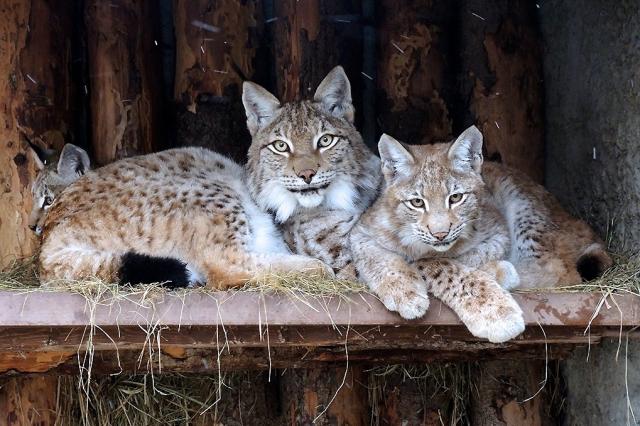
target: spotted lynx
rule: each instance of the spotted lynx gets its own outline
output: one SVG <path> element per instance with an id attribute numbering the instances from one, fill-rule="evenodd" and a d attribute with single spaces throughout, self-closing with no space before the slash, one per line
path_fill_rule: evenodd
<path id="1" fill-rule="evenodd" d="M 562 212 L 565 222 L 557 224 L 565 239 L 573 229 L 578 233 L 564 242 L 562 247 L 552 245 L 557 238 L 539 233 L 556 227 L 552 221 L 560 215 L 561 209 L 550 215 L 549 205 L 541 200 L 551 200 L 551 195 L 522 177 L 517 177 L 502 166 L 488 163 L 483 166 L 482 151 L 482 134 L 474 127 L 470 127 L 454 143 L 423 146 L 405 146 L 385 134 L 378 143 L 385 177 L 381 195 L 353 229 L 351 239 L 354 261 L 361 277 L 391 310 L 398 311 L 403 317 L 412 318 L 423 315 L 428 306 L 427 290 L 444 301 L 456 312 L 474 335 L 494 341 L 508 340 L 523 331 L 522 312 L 510 295 L 500 285 L 511 287 L 518 284 L 519 276 L 515 269 L 524 271 L 527 279 L 532 280 L 531 270 L 548 269 L 551 276 L 561 280 L 569 269 L 577 271 L 581 256 L 594 258 L 599 244 L 593 232 L 584 224 Z M 556 257 L 565 257 L 572 246 L 574 253 L 565 260 L 566 269 L 556 269 Z"/>
<path id="2" fill-rule="evenodd" d="M 42 227 L 46 213 L 59 193 L 87 172 L 90 167 L 90 161 L 86 151 L 72 144 L 66 144 L 58 156 L 54 150 L 46 150 L 30 143 L 38 173 L 31 190 L 33 201 L 32 209 L 29 216 L 28 226 L 39 236 L 42 231 Z"/>
<path id="3" fill-rule="evenodd" d="M 252 195 L 262 210 L 272 213 L 283 229 L 286 241 L 294 252 L 315 257 L 332 266 L 340 277 L 354 277 L 348 245 L 348 234 L 362 212 L 376 196 L 381 176 L 378 159 L 364 144 L 361 136 L 353 125 L 354 113 L 349 80 L 341 67 L 335 67 L 325 78 L 316 90 L 313 100 L 283 104 L 261 86 L 248 82 L 243 85 L 243 101 L 247 116 L 247 124 L 253 138 L 248 157 L 248 184 Z"/>
<path id="4" fill-rule="evenodd" d="M 326 271 L 326 265 L 309 257 L 290 254 L 270 217 L 260 211 L 250 197 L 244 181 L 244 170 L 228 158 L 202 148 L 182 148 L 122 160 L 87 173 L 60 193 L 46 215 L 43 228 L 43 241 L 39 260 L 41 280 L 52 286 L 60 279 L 81 279 L 95 276 L 110 281 L 116 280 L 124 259 L 128 253 L 176 259 L 184 263 L 193 274 L 203 277 L 211 287 L 224 287 L 242 283 L 266 271 L 315 270 Z"/>

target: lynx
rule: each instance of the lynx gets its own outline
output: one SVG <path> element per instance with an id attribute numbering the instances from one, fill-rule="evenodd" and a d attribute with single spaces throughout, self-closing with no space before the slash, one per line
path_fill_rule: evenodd
<path id="1" fill-rule="evenodd" d="M 38 173 L 31 190 L 33 200 L 32 209 L 29 216 L 28 226 L 39 236 L 42 232 L 42 226 L 46 213 L 62 190 L 74 182 L 90 169 L 90 161 L 86 151 L 72 144 L 66 144 L 58 156 L 54 150 L 43 149 L 29 142 Z"/>
<path id="2" fill-rule="evenodd" d="M 552 216 L 547 215 L 548 207 L 535 201 L 551 197 L 523 178 L 517 178 L 499 165 L 482 164 L 482 134 L 474 127 L 470 127 L 454 143 L 425 146 L 405 146 L 384 134 L 379 143 L 384 180 L 381 196 L 361 218 L 351 233 L 351 243 L 356 267 L 361 277 L 390 310 L 398 311 L 405 319 L 422 316 L 428 307 L 427 291 L 444 301 L 455 311 L 473 334 L 497 342 L 508 340 L 521 332 L 524 327 L 521 310 L 513 299 L 498 282 L 508 287 L 517 285 L 519 278 L 513 264 L 527 272 L 530 264 L 551 269 L 551 276 L 561 276 L 564 271 L 554 270 L 553 256 L 563 256 L 565 252 L 544 242 L 539 234 L 546 227 L 552 229 Z M 585 247 L 590 255 L 596 254 L 598 242 L 586 224 L 582 223 L 582 234 L 563 245 L 575 247 L 575 254 Z M 567 230 L 578 220 L 572 219 L 571 224 L 563 223 L 562 227 Z M 574 257 L 572 266 L 575 271 L 578 257 Z"/>
<path id="3" fill-rule="evenodd" d="M 252 195 L 262 210 L 271 213 L 282 227 L 287 243 L 294 252 L 315 257 L 330 265 L 342 277 L 354 277 L 348 245 L 348 234 L 362 212 L 371 204 L 377 193 L 381 177 L 378 158 L 368 149 L 353 124 L 354 108 L 352 104 L 350 83 L 341 66 L 331 71 L 319 85 L 312 100 L 283 104 L 265 89 L 251 82 L 245 82 L 243 88 L 243 100 L 252 141 L 248 156 L 248 185 Z"/>
<path id="4" fill-rule="evenodd" d="M 186 264 L 189 271 L 204 278 L 209 286 L 221 288 L 242 283 L 267 271 L 313 270 L 324 271 L 328 268 L 318 260 L 290 253 L 270 217 L 261 212 L 249 196 L 242 167 L 222 155 L 200 148 L 181 148 L 143 156 L 124 159 L 85 174 L 59 194 L 45 216 L 40 257 L 40 277 L 47 285 L 55 285 L 57 280 L 96 277 L 111 281 L 117 280 L 124 262 L 131 253 L 175 259 Z"/>

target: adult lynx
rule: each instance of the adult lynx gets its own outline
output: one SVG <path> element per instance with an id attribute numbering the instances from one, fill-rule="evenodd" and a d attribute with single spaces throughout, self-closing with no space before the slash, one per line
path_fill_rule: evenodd
<path id="1" fill-rule="evenodd" d="M 242 283 L 267 271 L 327 270 L 320 261 L 305 256 L 291 255 L 270 217 L 259 210 L 249 195 L 242 167 L 222 155 L 200 148 L 181 148 L 158 153 L 124 159 L 85 174 L 60 193 L 46 214 L 43 229 L 43 241 L 39 259 L 41 280 L 53 286 L 57 280 L 97 277 L 110 281 L 117 281 L 124 261 L 130 253 L 174 259 L 184 263 L 192 273 L 204 277 L 210 287 L 224 287 Z"/>
<path id="2" fill-rule="evenodd" d="M 349 80 L 340 66 L 331 71 L 319 85 L 312 100 L 284 104 L 263 88 L 247 81 L 243 87 L 243 101 L 247 116 L 247 124 L 252 136 L 252 142 L 248 156 L 248 185 L 252 195 L 262 210 L 272 213 L 281 225 L 287 242 L 294 252 L 315 257 L 332 266 L 339 276 L 353 277 L 348 241 L 348 234 L 362 212 L 371 204 L 377 193 L 381 177 L 378 158 L 364 144 L 361 136 L 353 124 L 354 114 Z"/>

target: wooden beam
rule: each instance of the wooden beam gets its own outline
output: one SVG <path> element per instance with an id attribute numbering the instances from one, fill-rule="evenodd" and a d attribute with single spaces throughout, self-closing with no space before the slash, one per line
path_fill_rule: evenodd
<path id="1" fill-rule="evenodd" d="M 143 301 L 133 296 L 116 301 L 103 300 L 91 310 L 82 296 L 62 293 L 40 292 L 26 294 L 2 292 L 0 296 L 0 334 L 0 372 L 6 374 L 14 372 L 31 373 L 53 371 L 71 371 L 77 368 L 77 355 L 90 350 L 103 360 L 94 362 L 95 371 L 113 372 L 146 370 L 148 364 L 138 361 L 142 350 L 151 364 L 172 371 L 210 372 L 222 368 L 227 369 L 307 367 L 335 363 L 397 363 L 479 359 L 529 359 L 562 358 L 576 345 L 597 344 L 603 336 L 617 336 L 640 324 L 640 302 L 634 296 L 615 296 L 614 308 L 607 309 L 600 294 L 523 294 L 516 297 L 526 313 L 527 330 L 508 343 L 494 344 L 474 337 L 448 308 L 435 301 L 425 318 L 407 322 L 387 310 L 373 297 L 366 295 L 350 295 L 351 302 L 335 298 L 299 300 L 282 296 L 251 293 L 194 293 L 184 296 L 163 292 Z M 598 305 L 601 311 L 591 319 Z"/>
<path id="2" fill-rule="evenodd" d="M 465 328 L 457 317 L 447 306 L 435 299 L 426 315 L 420 319 L 408 321 L 389 311 L 373 296 L 368 294 L 350 294 L 347 301 L 342 297 L 317 298 L 301 296 L 297 298 L 280 295 L 245 292 L 196 292 L 184 295 L 163 291 L 144 297 L 133 295 L 114 299 L 104 298 L 90 311 L 86 299 L 81 295 L 58 292 L 37 291 L 28 293 L 12 292 L 0 292 L 0 327 L 60 326 L 82 327 L 93 323 L 102 326 L 136 326 L 142 323 L 158 324 L 165 326 L 256 326 L 261 323 L 273 326 L 385 326 L 400 327 L 441 326 Z M 632 327 L 640 324 L 640 299 L 631 295 L 611 295 L 615 303 L 600 303 L 604 296 L 599 293 L 526 293 L 514 295 L 524 312 L 526 325 L 530 328 L 556 326 L 585 328 L 589 323 L 593 327 Z M 602 305 L 596 316 L 591 320 L 599 305 Z"/>

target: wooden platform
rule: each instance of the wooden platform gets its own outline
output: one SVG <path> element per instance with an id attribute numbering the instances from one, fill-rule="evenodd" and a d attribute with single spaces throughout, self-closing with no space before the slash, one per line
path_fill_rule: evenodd
<path id="1" fill-rule="evenodd" d="M 126 299 L 103 300 L 93 308 L 82 296 L 62 293 L 21 293 L 1 292 L 0 300 L 0 374 L 53 372 L 74 374 L 91 359 L 94 373 L 163 371 L 208 373 L 224 369 L 251 369 L 315 367 L 329 363 L 357 362 L 388 364 L 444 360 L 517 358 L 522 359 L 562 358 L 578 345 L 597 344 L 604 336 L 617 336 L 629 332 L 636 337 L 635 327 L 640 325 L 640 298 L 620 295 L 605 297 L 596 293 L 551 294 L 515 294 L 525 313 L 527 329 L 521 336 L 507 343 L 495 344 L 473 337 L 450 309 L 434 299 L 427 315 L 419 320 L 406 321 L 386 309 L 371 295 L 350 294 L 347 300 L 336 297 L 318 299 L 251 293 L 198 293 L 181 296 L 169 293 L 148 297 L 144 300 L 137 296 Z M 84 357 L 87 349 L 93 352 L 93 357 Z"/>

